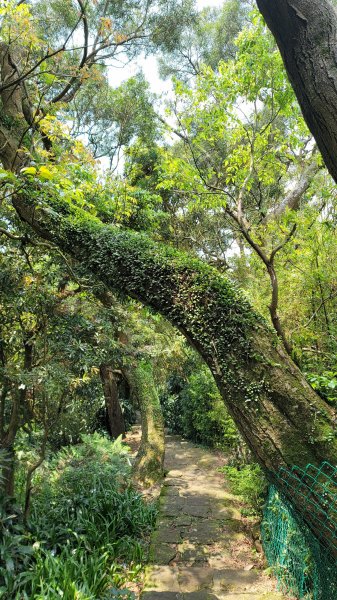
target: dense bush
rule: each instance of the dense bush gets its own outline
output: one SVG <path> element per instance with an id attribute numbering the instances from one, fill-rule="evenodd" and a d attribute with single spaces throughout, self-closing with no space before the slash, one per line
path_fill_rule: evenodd
<path id="1" fill-rule="evenodd" d="M 206 366 L 197 360 L 196 364 L 186 378 L 175 374 L 169 378 L 167 388 L 161 395 L 161 401 L 166 425 L 173 432 L 178 433 L 193 441 L 215 448 L 224 449 L 232 448 L 237 445 L 239 438 L 237 428 L 228 413 L 211 374 Z"/>
<path id="2" fill-rule="evenodd" d="M 104 599 L 116 594 L 115 588 L 137 575 L 141 564 L 146 558 L 148 536 L 155 522 L 156 512 L 154 505 L 146 504 L 130 484 L 130 463 L 127 451 L 118 440 L 113 443 L 98 434 L 83 436 L 82 444 L 60 450 L 40 471 L 34 481 L 34 492 L 31 515 L 26 527 L 21 522 L 19 511 L 12 511 L 9 515 L 6 506 L 2 506 L 0 541 L 1 564 L 0 569 L 0 588 L 3 600 L 54 600 L 60 596 L 65 600 L 85 600 Z"/>
<path id="3" fill-rule="evenodd" d="M 260 466 L 254 462 L 240 467 L 234 466 L 226 466 L 222 468 L 222 470 L 230 482 L 233 493 L 241 496 L 246 506 L 242 512 L 245 514 L 253 515 L 252 514 L 261 516 L 264 503 L 266 498 L 267 490 L 267 481 Z"/>

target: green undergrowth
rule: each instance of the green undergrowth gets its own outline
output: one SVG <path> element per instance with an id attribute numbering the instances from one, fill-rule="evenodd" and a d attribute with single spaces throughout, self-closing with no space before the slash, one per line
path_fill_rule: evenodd
<path id="1" fill-rule="evenodd" d="M 267 493 L 267 481 L 260 466 L 255 463 L 250 463 L 242 466 L 225 466 L 220 469 L 229 481 L 232 492 L 241 497 L 245 505 L 241 511 L 244 516 L 261 516 Z"/>
<path id="2" fill-rule="evenodd" d="M 87 600 L 132 597 L 132 593 L 122 589 L 128 582 L 137 580 L 147 558 L 149 537 L 155 523 L 157 508 L 152 504 L 147 504 L 132 486 L 130 463 L 127 450 L 119 440 L 112 442 L 97 434 L 84 436 L 81 444 L 61 450 L 41 468 L 35 479 L 31 513 L 27 525 L 23 524 L 19 511 L 2 504 L 0 518 L 0 597 L 5 600 Z"/>
<path id="3" fill-rule="evenodd" d="M 210 448 L 215 448 L 227 452 L 238 445 L 239 437 L 238 431 L 226 408 L 213 378 L 207 366 L 201 362 L 199 358 L 192 354 L 184 366 L 185 375 L 175 372 L 170 376 L 160 398 L 166 427 L 174 433 L 180 434 L 194 442 Z"/>

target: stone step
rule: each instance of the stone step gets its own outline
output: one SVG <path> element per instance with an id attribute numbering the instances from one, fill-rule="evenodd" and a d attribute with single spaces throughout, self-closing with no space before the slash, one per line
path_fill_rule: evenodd
<path id="1" fill-rule="evenodd" d="M 141 596 L 141 600 L 284 600 L 284 596 L 277 592 L 254 593 L 248 592 L 242 593 L 242 592 L 226 594 L 219 594 L 209 590 L 201 590 L 194 592 L 186 592 L 182 593 L 165 591 L 161 592 L 152 591 L 144 592 Z"/>
<path id="2" fill-rule="evenodd" d="M 259 584 L 260 576 L 254 571 L 246 571 L 243 569 L 223 569 L 219 570 L 208 567 L 200 566 L 183 567 L 179 566 L 152 566 L 148 571 L 145 579 L 144 592 L 172 592 L 189 593 L 204 590 L 212 590 L 215 594 L 220 593 L 223 595 L 243 593 L 249 593 L 253 595 L 255 592 L 254 585 Z"/>
<path id="3" fill-rule="evenodd" d="M 215 592 L 212 600 L 218 599 L 216 600 L 286 600 L 283 594 L 276 592 L 253 593 L 249 592 L 227 593 L 224 594 Z M 211 597 L 204 596 L 202 599 L 200 596 L 199 600 L 211 600 Z M 184 595 L 184 600 L 189 600 L 188 599 L 192 600 L 191 595 Z M 197 600 L 197 598 L 194 599 Z"/>

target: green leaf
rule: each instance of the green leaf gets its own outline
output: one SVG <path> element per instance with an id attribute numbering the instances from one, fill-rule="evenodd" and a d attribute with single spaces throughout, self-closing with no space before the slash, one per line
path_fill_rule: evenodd
<path id="1" fill-rule="evenodd" d="M 41 166 L 38 173 L 38 177 L 41 179 L 46 180 L 50 180 L 53 178 L 53 174 L 52 173 L 47 167 L 43 166 Z"/>
<path id="2" fill-rule="evenodd" d="M 36 175 L 37 171 L 37 169 L 35 167 L 31 166 L 29 167 L 25 167 L 21 169 L 21 173 L 25 175 Z"/>
<path id="3" fill-rule="evenodd" d="M 14 571 L 14 563 L 13 559 L 9 558 L 7 559 L 6 560 L 6 569 L 9 571 Z"/>

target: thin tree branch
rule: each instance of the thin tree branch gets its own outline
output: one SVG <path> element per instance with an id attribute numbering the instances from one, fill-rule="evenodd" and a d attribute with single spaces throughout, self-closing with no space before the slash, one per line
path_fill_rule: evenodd
<path id="1" fill-rule="evenodd" d="M 23 241 L 24 239 L 24 237 L 13 234 L 6 230 L 2 228 L 0 228 L 0 235 L 4 235 L 10 239 L 17 241 Z"/>
<path id="2" fill-rule="evenodd" d="M 279 244 L 276 248 L 274 248 L 270 255 L 270 262 L 273 263 L 275 256 L 290 240 L 294 234 L 297 228 L 297 224 L 295 223 L 290 231 L 287 235 L 283 242 Z"/>

